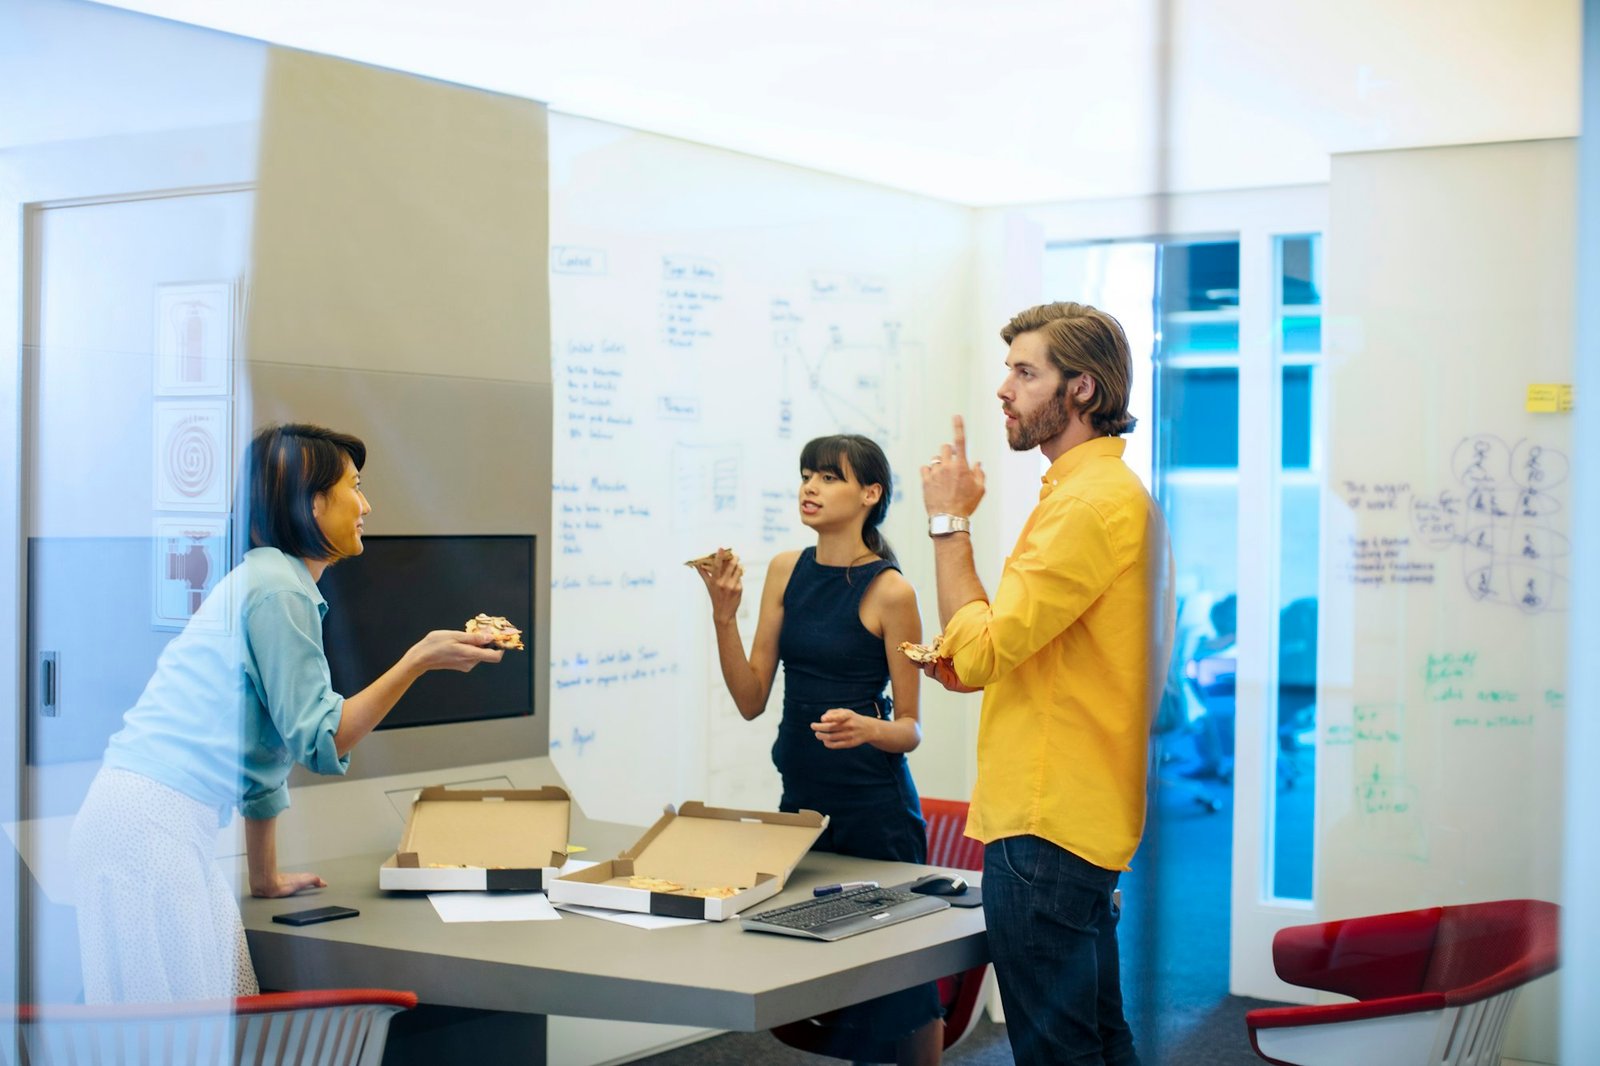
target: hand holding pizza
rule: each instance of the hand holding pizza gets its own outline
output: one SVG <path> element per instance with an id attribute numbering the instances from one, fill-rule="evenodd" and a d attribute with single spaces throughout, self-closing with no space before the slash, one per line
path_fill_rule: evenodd
<path id="1" fill-rule="evenodd" d="M 925 676 L 939 683 L 948 690 L 960 693 L 970 693 L 982 690 L 963 684 L 955 673 L 951 659 L 945 655 L 943 645 L 943 634 L 938 634 L 930 644 L 918 644 L 911 642 L 902 642 L 898 649 L 916 664 Z"/>
<path id="2" fill-rule="evenodd" d="M 742 577 L 744 569 L 737 555 L 728 548 L 719 548 L 715 553 L 685 563 L 701 575 L 711 599 L 714 622 L 719 625 L 731 624 L 742 600 Z"/>
<path id="3" fill-rule="evenodd" d="M 446 669 L 468 672 L 481 663 L 493 663 L 501 661 L 505 653 L 501 648 L 492 646 L 495 640 L 494 634 L 485 628 L 471 633 L 461 630 L 439 630 L 428 633 L 408 651 L 407 656 L 423 671 Z"/>

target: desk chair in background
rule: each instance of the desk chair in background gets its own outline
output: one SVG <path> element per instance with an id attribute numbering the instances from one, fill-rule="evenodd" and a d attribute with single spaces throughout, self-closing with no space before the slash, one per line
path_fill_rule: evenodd
<path id="1" fill-rule="evenodd" d="M 1292 788 L 1303 773 L 1299 760 L 1300 755 L 1315 743 L 1303 739 L 1308 733 L 1314 735 L 1316 723 L 1318 601 L 1314 596 L 1293 600 L 1280 611 L 1279 626 L 1278 680 L 1278 782 L 1284 787 Z"/>
<path id="2" fill-rule="evenodd" d="M 1279 788 L 1293 788 L 1304 773 L 1299 757 L 1313 744 L 1303 738 L 1315 730 L 1317 681 L 1316 666 L 1318 600 L 1314 597 L 1303 597 L 1286 604 L 1279 613 L 1276 776 Z M 1235 744 L 1237 651 L 1231 635 L 1219 629 L 1217 634 L 1199 641 L 1186 657 L 1182 668 L 1185 682 L 1204 711 L 1195 718 L 1196 748 L 1202 762 L 1190 775 L 1216 779 L 1224 785 L 1231 785 Z M 1212 609 L 1223 616 L 1220 626 L 1230 623 L 1233 597 L 1228 596 Z"/>
<path id="3" fill-rule="evenodd" d="M 1506 1019 L 1521 986 L 1558 968 L 1559 906 L 1540 900 L 1503 900 L 1385 914 L 1280 929 L 1273 942 L 1273 961 L 1278 976 L 1289 983 L 1354 997 L 1357 1001 L 1251 1010 L 1245 1017 L 1252 1045 L 1262 1059 L 1280 1066 L 1343 1066 L 1350 1063 L 1381 1063 L 1385 1066 L 1500 1066 Z"/>
<path id="4" fill-rule="evenodd" d="M 392 1015 L 417 1006 L 414 993 L 367 989 L 276 993 L 209 1001 L 147 1004 L 21 1006 L 7 1019 L 8 1008 L 0 1007 L 0 1029 L 14 1020 L 18 1034 L 19 1066 L 178 1066 L 231 1063 L 237 1066 L 380 1066 Z M 10 1047 L 0 1046 L 0 1066 L 10 1066 Z"/>
<path id="5" fill-rule="evenodd" d="M 924 798 L 920 802 L 925 821 L 928 847 L 928 865 L 953 870 L 982 871 L 984 845 L 963 835 L 969 804 L 965 801 Z M 960 973 L 939 978 L 939 1000 L 945 1011 L 944 1049 L 948 1051 L 969 1035 L 988 996 L 993 981 L 991 966 L 985 964 Z M 806 1019 L 776 1027 L 770 1032 L 784 1044 L 808 1052 L 819 1053 L 821 1028 Z M 867 1055 L 856 1057 L 857 1062 L 894 1062 L 892 1046 L 887 1057 Z"/>

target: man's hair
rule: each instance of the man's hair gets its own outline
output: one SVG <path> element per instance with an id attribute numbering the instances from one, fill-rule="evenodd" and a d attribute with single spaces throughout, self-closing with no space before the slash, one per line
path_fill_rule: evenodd
<path id="1" fill-rule="evenodd" d="M 293 557 L 318 560 L 333 558 L 338 552 L 321 530 L 313 512 L 314 497 L 333 488 L 344 475 L 348 460 L 360 471 L 366 460 L 366 445 L 355 436 L 308 424 L 269 425 L 256 433 L 249 448 L 241 478 L 240 502 L 250 547 L 274 547 Z"/>
<path id="2" fill-rule="evenodd" d="M 1065 398 L 1066 382 L 1080 374 L 1088 374 L 1096 383 L 1095 395 L 1082 410 L 1082 417 L 1099 433 L 1115 436 L 1131 431 L 1137 420 L 1127 412 L 1132 374 L 1131 356 L 1124 331 L 1114 317 L 1094 307 L 1073 302 L 1057 302 L 1029 308 L 1015 315 L 1000 332 L 1007 346 L 1019 335 L 1038 331 L 1045 340 L 1049 357 L 1063 376 L 1061 395 Z"/>

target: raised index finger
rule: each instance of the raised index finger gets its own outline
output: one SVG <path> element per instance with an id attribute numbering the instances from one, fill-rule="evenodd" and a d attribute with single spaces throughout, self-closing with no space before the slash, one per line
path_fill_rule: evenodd
<path id="1" fill-rule="evenodd" d="M 953 418 L 953 438 L 952 445 L 956 454 L 964 463 L 966 459 L 966 446 L 963 417 L 956 414 Z"/>

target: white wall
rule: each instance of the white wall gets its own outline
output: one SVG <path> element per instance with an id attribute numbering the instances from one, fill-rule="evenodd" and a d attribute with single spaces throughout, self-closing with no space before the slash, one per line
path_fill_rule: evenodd
<path id="1" fill-rule="evenodd" d="M 896 481 L 884 531 L 920 597 L 925 632 L 938 628 L 917 469 L 948 431 L 948 416 L 964 406 L 971 211 L 921 197 L 597 122 L 555 115 L 551 143 L 551 244 L 555 408 L 554 447 L 559 549 L 554 560 L 551 753 L 588 812 L 641 823 L 666 803 L 695 798 L 733 806 L 771 808 L 781 792 L 769 753 L 781 707 L 781 675 L 762 718 L 746 723 L 732 706 L 718 668 L 704 588 L 680 563 L 723 545 L 736 550 L 746 569 L 739 627 L 747 646 L 754 634 L 763 578 L 772 555 L 815 542 L 797 515 L 798 456 L 804 441 L 831 432 L 862 432 L 884 445 Z M 919 788 L 929 796 L 966 798 L 967 716 L 958 697 L 922 685 L 923 744 L 910 758 Z M 666 273 L 692 264 L 698 278 Z"/>
<path id="2" fill-rule="evenodd" d="M 1528 412 L 1527 386 L 1572 381 L 1576 210 L 1576 145 L 1557 140 L 1340 156 L 1333 165 L 1327 298 L 1331 471 L 1325 508 L 1323 609 L 1320 615 L 1317 905 L 1322 916 L 1337 917 L 1484 900 L 1528 897 L 1560 901 L 1564 817 L 1561 767 L 1569 717 L 1589 712 L 1565 695 L 1573 559 L 1589 546 L 1572 516 L 1573 480 L 1587 457 L 1572 447 L 1573 414 Z M 1508 1055 L 1539 1062 L 1555 1062 L 1553 991 L 1546 980 L 1524 997 Z"/>

